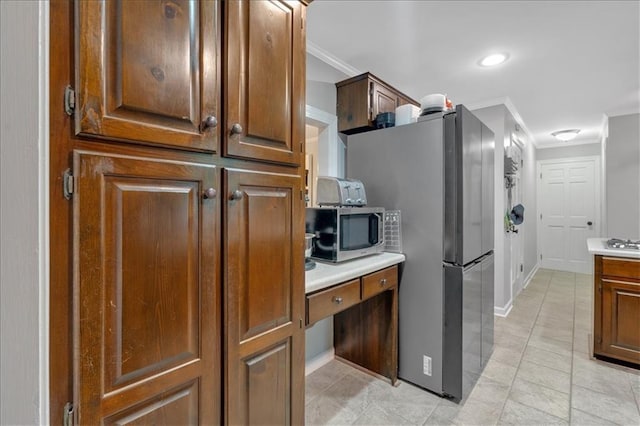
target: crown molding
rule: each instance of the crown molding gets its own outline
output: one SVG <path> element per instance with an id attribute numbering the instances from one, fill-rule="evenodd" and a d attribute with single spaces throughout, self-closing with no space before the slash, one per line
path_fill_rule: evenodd
<path id="1" fill-rule="evenodd" d="M 307 53 L 317 58 L 323 62 L 351 77 L 362 74 L 363 72 L 352 66 L 329 52 L 321 48 L 311 41 L 307 39 L 306 44 L 306 49 Z"/>

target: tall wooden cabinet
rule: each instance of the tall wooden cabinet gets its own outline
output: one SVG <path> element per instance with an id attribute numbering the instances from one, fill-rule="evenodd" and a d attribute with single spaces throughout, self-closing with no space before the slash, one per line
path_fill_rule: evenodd
<path id="1" fill-rule="evenodd" d="M 80 424 L 257 424 L 304 424 L 304 206 L 303 191 L 304 155 L 305 3 L 296 1 L 156 1 L 152 2 L 55 0 L 51 4 L 51 168 L 51 424 L 59 424 L 67 412 Z"/>

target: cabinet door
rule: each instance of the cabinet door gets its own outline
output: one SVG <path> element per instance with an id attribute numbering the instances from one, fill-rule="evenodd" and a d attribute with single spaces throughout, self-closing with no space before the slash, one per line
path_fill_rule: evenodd
<path id="1" fill-rule="evenodd" d="M 225 199 L 225 276 L 226 384 L 225 403 L 226 423 L 236 425 L 262 424 L 287 425 L 304 423 L 304 240 L 303 235 L 304 225 L 301 177 L 296 176 L 232 170 L 224 170 Z"/>
<path id="2" fill-rule="evenodd" d="M 225 1 L 226 19 L 226 47 L 224 152 L 225 156 L 245 158 L 295 165 L 300 165 L 303 158 L 305 107 L 304 97 L 305 65 L 304 8 L 296 2 L 275 0 L 260 1 L 240 0 Z"/>
<path id="3" fill-rule="evenodd" d="M 602 355 L 608 356 L 635 363 L 640 363 L 640 282 L 632 282 L 610 279 L 602 279 L 602 327 L 601 336 L 602 342 L 600 347 Z"/>
<path id="4" fill-rule="evenodd" d="M 395 113 L 397 105 L 397 95 L 392 91 L 380 84 L 372 82 L 373 87 L 372 91 L 373 101 L 373 114 L 372 119 L 374 122 L 378 114 L 386 112 L 391 112 Z"/>
<path id="5" fill-rule="evenodd" d="M 219 131 L 216 123 L 219 112 L 219 8 L 217 2 L 206 0 L 198 2 L 183 0 L 161 1 L 100 1 L 76 1 L 77 14 L 76 39 L 77 62 L 76 77 L 77 102 L 76 113 L 76 134 L 197 150 L 216 151 Z"/>
<path id="6" fill-rule="evenodd" d="M 79 424 L 218 424 L 221 418 L 221 358 L 219 262 L 219 214 L 214 192 L 217 187 L 216 169 L 210 166 L 75 151 L 74 170 L 77 182 L 73 200 L 74 282 L 73 287 L 74 323 L 74 396 Z"/>

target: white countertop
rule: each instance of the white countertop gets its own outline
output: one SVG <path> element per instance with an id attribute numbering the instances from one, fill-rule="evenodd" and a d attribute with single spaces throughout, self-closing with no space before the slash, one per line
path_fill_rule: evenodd
<path id="1" fill-rule="evenodd" d="M 315 268 L 305 272 L 305 291 L 307 294 L 373 272 L 405 261 L 405 254 L 391 253 L 384 252 L 348 261 L 337 263 L 325 263 L 315 260 L 316 264 Z"/>
<path id="2" fill-rule="evenodd" d="M 607 247 L 606 242 L 609 238 L 587 238 L 587 244 L 589 253 L 596 255 L 602 255 L 618 257 L 635 258 L 640 259 L 640 250 L 628 249 L 619 249 L 611 248 Z"/>

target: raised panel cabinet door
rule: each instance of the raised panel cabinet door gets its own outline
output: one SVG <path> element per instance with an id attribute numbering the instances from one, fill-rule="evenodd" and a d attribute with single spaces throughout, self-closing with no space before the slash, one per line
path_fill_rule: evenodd
<path id="1" fill-rule="evenodd" d="M 375 121 L 378 114 L 386 112 L 395 112 L 397 106 L 397 95 L 392 91 L 388 89 L 384 86 L 374 82 L 369 83 L 374 87 L 371 90 L 373 98 L 373 109 L 372 124 L 375 125 Z"/>
<path id="2" fill-rule="evenodd" d="M 634 282 L 603 278 L 601 282 L 602 286 L 602 332 L 601 336 L 602 342 L 601 346 L 602 354 L 637 364 L 640 364 L 640 282 Z"/>
<path id="3" fill-rule="evenodd" d="M 224 156 L 254 159 L 285 164 L 300 165 L 303 160 L 305 105 L 304 99 L 305 75 L 305 50 L 304 7 L 296 1 L 267 0 L 263 1 L 232 0 L 225 2 L 226 42 L 224 95 L 225 99 L 225 117 L 223 151 Z"/>
<path id="4" fill-rule="evenodd" d="M 221 420 L 221 289 L 219 277 L 219 209 L 217 204 L 218 174 L 215 166 L 74 151 L 75 192 L 73 198 L 73 282 L 74 396 L 78 424 L 218 424 Z"/>
<path id="5" fill-rule="evenodd" d="M 300 176 L 225 169 L 223 173 L 224 183 L 224 225 L 225 276 L 224 280 L 226 345 L 225 422 L 232 425 L 266 424 L 291 425 L 304 424 L 304 329 L 305 302 L 304 279 L 304 207 L 302 197 L 302 180 Z"/>
<path id="6" fill-rule="evenodd" d="M 219 137 L 219 110 L 220 28 L 219 5 L 217 1 L 161 0 L 149 1 L 98 0 L 92 1 L 76 0 L 76 89 L 75 128 L 76 134 L 148 144 L 171 146 L 187 150 L 216 151 Z"/>

